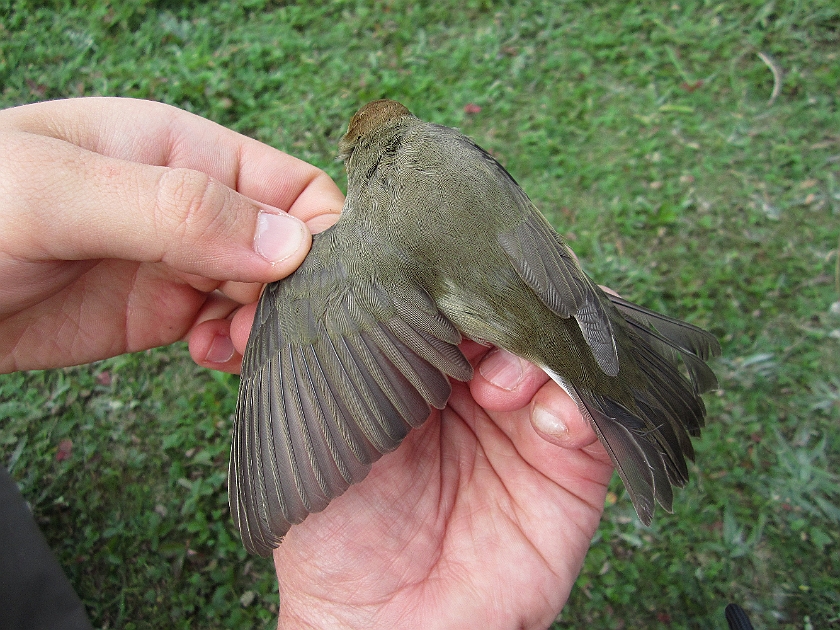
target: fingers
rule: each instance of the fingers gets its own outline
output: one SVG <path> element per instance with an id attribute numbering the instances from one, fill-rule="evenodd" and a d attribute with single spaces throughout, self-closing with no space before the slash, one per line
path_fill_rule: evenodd
<path id="1" fill-rule="evenodd" d="M 87 150 L 121 160 L 201 171 L 251 199 L 288 211 L 306 222 L 321 214 L 339 214 L 343 204 L 343 196 L 329 177 L 321 170 L 303 161 L 198 116 L 165 104 L 135 99 L 95 97 L 43 102 L 0 111 L 0 130 L 15 130 L 65 141 Z"/>
<path id="2" fill-rule="evenodd" d="M 275 208 L 257 204 L 200 171 L 152 166 L 110 158 L 52 138 L 12 132 L 2 135 L 4 153 L 18 156 L 14 163 L 0 164 L 0 185 L 4 200 L 0 202 L 0 234 L 4 235 L 3 249 L 16 259 L 33 260 L 121 259 L 142 262 L 163 262 L 180 271 L 220 280 L 263 281 L 287 275 L 304 259 L 312 238 L 303 222 Z"/>
<path id="3" fill-rule="evenodd" d="M 181 271 L 211 278 L 261 283 L 285 276 L 298 266 L 307 252 L 311 236 L 303 221 L 327 221 L 341 209 L 342 197 L 334 183 L 319 169 L 198 117 L 167 106 L 128 99 L 75 99 L 0 111 L 0 136 L 4 154 L 16 157 L 0 164 L 0 233 L 13 236 L 4 245 L 15 257 L 48 259 L 120 258 L 145 262 L 164 262 Z"/>
<path id="4" fill-rule="evenodd" d="M 511 411 L 522 408 L 529 402 L 536 391 L 548 380 L 548 376 L 536 366 L 506 351 L 499 349 L 493 349 L 480 362 L 474 378 L 470 386 L 474 398 L 483 408 L 494 411 Z"/>
<path id="5" fill-rule="evenodd" d="M 470 385 L 471 393 L 476 402 L 487 410 L 500 412 L 513 411 L 529 406 L 529 414 L 532 427 L 542 439 L 561 447 L 572 449 L 582 448 L 598 440 L 588 421 L 583 418 L 574 401 L 538 367 L 504 350 L 494 349 L 485 356 L 478 365 L 476 375 Z"/>
<path id="6" fill-rule="evenodd" d="M 239 353 L 244 355 L 248 339 L 255 315 L 257 306 L 256 302 L 244 306 L 236 312 L 231 321 L 231 338 L 235 347 Z"/>
<path id="7" fill-rule="evenodd" d="M 256 301 L 235 309 L 216 313 L 216 317 L 199 323 L 189 333 L 189 348 L 192 359 L 201 366 L 233 373 L 239 373 L 256 310 Z"/>
<path id="8" fill-rule="evenodd" d="M 231 373 L 240 373 L 242 354 L 236 350 L 230 334 L 230 321 L 223 319 L 213 319 L 198 324 L 192 331 L 189 338 L 189 350 L 192 358 L 197 364 L 208 368 Z"/>
<path id="9" fill-rule="evenodd" d="M 534 394 L 530 406 L 530 416 L 531 424 L 537 434 L 545 440 L 555 445 L 568 449 L 580 449 L 591 445 L 597 442 L 597 436 L 587 420 L 583 417 L 574 401 L 561 387 L 550 380 Z"/>
<path id="10" fill-rule="evenodd" d="M 322 232 L 336 223 L 340 217 L 340 213 L 323 213 L 307 221 L 306 222 L 307 226 L 313 234 Z"/>

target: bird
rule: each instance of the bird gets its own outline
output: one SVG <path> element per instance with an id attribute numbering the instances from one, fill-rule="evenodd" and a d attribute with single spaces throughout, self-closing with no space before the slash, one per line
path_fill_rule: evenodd
<path id="1" fill-rule="evenodd" d="M 718 387 L 708 360 L 721 352 L 712 333 L 606 293 L 583 270 L 569 247 L 502 165 L 467 136 L 453 128 L 421 120 L 399 102 L 381 98 L 357 110 L 338 146 L 347 174 L 347 194 L 339 221 L 314 237 L 310 252 L 294 274 L 266 286 L 261 296 L 245 352 L 234 419 L 229 474 L 229 508 L 247 551 L 267 557 L 290 529 L 365 477 L 374 461 L 397 448 L 409 432 L 446 404 L 452 389 L 450 379 L 470 381 L 474 370 L 457 345 L 465 338 L 502 348 L 539 366 L 570 395 L 606 449 L 642 522 L 650 525 L 656 504 L 672 512 L 673 487 L 683 487 L 689 478 L 686 460 L 695 458 L 691 438 L 699 435 L 707 414 L 700 394 Z"/>

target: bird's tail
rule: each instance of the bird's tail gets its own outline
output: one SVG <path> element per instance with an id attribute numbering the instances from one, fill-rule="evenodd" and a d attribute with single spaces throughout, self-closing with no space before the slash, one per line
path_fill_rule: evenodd
<path id="1" fill-rule="evenodd" d="M 611 458 L 632 500 L 640 520 L 647 525 L 651 522 L 656 501 L 670 513 L 672 506 L 672 486 L 683 487 L 689 477 L 685 460 L 695 457 L 689 436 L 697 436 L 704 424 L 705 408 L 700 394 L 717 387 L 717 379 L 705 361 L 721 352 L 715 336 L 702 329 L 644 308 L 613 295 L 608 295 L 625 324 L 624 329 L 628 343 L 627 348 L 643 378 L 637 380 L 643 385 L 631 386 L 631 396 L 620 402 L 608 395 L 594 394 L 572 384 L 551 370 L 545 371 L 572 396 L 584 416 L 588 418 Z"/>

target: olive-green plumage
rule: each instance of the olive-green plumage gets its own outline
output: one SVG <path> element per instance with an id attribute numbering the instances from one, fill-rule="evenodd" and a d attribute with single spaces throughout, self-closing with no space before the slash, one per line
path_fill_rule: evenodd
<path id="1" fill-rule="evenodd" d="M 689 435 L 697 435 L 706 414 L 699 394 L 716 386 L 715 376 L 703 361 L 720 350 L 710 333 L 603 293 L 581 269 L 569 249 L 504 168 L 469 139 L 453 129 L 421 121 L 397 102 L 372 101 L 355 114 L 339 147 L 348 172 L 348 194 L 340 221 L 316 238 L 301 268 L 285 280 L 269 285 L 261 298 L 246 352 L 234 428 L 230 476 L 231 511 L 249 550 L 266 556 L 291 527 L 366 476 L 373 460 L 397 447 L 409 430 L 425 421 L 431 406 L 443 408 L 451 391 L 448 377 L 469 381 L 473 369 L 457 347 L 462 336 L 502 347 L 540 366 L 571 395 L 608 450 L 643 522 L 650 523 L 655 500 L 670 511 L 673 485 L 682 486 L 688 478 L 685 457 L 694 457 Z"/>

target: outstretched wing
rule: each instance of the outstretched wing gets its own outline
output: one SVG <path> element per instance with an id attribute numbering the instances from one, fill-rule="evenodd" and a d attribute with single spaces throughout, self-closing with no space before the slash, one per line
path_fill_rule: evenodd
<path id="1" fill-rule="evenodd" d="M 462 336 L 420 288 L 398 281 L 387 289 L 360 281 L 357 272 L 351 275 L 320 237 L 300 269 L 286 280 L 269 285 L 261 298 L 243 363 L 239 397 L 235 416 L 229 476 L 230 509 L 248 551 L 268 556 L 292 524 L 301 522 L 309 513 L 322 510 L 351 484 L 361 481 L 379 456 L 396 448 L 411 428 L 423 424 L 432 407 L 443 408 L 452 390 L 447 375 L 463 381 L 472 378 L 472 367 L 457 347 Z"/>

